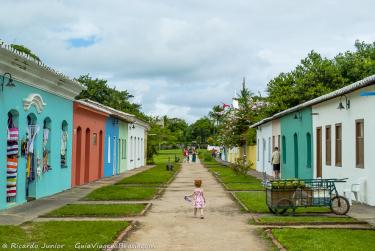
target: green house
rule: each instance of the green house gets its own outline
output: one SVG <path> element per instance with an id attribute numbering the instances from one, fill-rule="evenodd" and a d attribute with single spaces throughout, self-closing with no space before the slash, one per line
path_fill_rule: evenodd
<path id="1" fill-rule="evenodd" d="M 280 118 L 281 128 L 281 178 L 285 179 L 288 178 L 299 178 L 308 179 L 313 178 L 313 161 L 312 154 L 313 156 L 312 129 L 312 113 L 311 106 L 297 111 L 291 112 Z"/>

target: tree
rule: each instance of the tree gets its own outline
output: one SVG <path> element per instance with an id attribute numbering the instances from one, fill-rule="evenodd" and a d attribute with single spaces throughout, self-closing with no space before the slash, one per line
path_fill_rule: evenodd
<path id="1" fill-rule="evenodd" d="M 267 88 L 269 106 L 264 114 L 268 116 L 281 111 L 305 102 L 348 85 L 371 75 L 375 74 L 375 42 L 367 44 L 366 42 L 355 41 L 355 51 L 349 51 L 339 54 L 332 59 L 325 58 L 315 51 L 311 51 L 306 58 L 302 59 L 300 64 L 295 67 L 292 71 L 285 73 L 281 73 L 269 82 Z"/>
<path id="2" fill-rule="evenodd" d="M 244 79 L 240 93 L 235 98 L 238 102 L 239 106 L 238 109 L 230 108 L 224 113 L 223 120 L 220 127 L 219 132 L 218 140 L 221 144 L 229 147 L 242 145 L 246 143 L 253 144 L 255 141 L 255 134 L 253 130 L 249 128 L 250 125 L 258 121 L 262 118 L 262 111 L 267 104 L 263 98 L 259 96 L 256 96 L 247 88 Z"/>
<path id="3" fill-rule="evenodd" d="M 141 112 L 141 105 L 130 102 L 130 99 L 134 97 L 127 90 L 121 91 L 117 90 L 108 86 L 107 80 L 101 79 L 96 78 L 94 79 L 88 75 L 83 75 L 78 78 L 77 81 L 83 84 L 86 88 L 86 90 L 84 90 L 75 98 L 80 99 L 90 99 L 108 106 L 121 111 L 133 114 L 142 119 L 148 120 L 147 116 Z"/>

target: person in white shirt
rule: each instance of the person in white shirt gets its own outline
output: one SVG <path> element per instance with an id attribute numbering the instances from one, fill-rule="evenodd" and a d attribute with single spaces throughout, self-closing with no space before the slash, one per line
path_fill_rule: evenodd
<path id="1" fill-rule="evenodd" d="M 277 180 L 279 178 L 280 170 L 280 153 L 278 149 L 278 147 L 275 147 L 273 152 L 272 155 L 272 160 L 274 175 L 274 176 Z"/>

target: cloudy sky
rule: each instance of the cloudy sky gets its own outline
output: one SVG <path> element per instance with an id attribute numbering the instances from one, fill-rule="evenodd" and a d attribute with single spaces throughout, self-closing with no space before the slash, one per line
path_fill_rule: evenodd
<path id="1" fill-rule="evenodd" d="M 286 1 L 270 0 L 103 0 L 1 0 L 0 38 L 8 43 L 22 44 L 30 48 L 47 64 L 73 77 L 88 73 L 95 77 L 108 79 L 111 86 L 128 90 L 135 96 L 134 101 L 142 104 L 143 111 L 149 114 L 180 117 L 192 122 L 207 113 L 213 105 L 230 101 L 236 90 L 240 89 L 242 78 L 246 77 L 248 87 L 254 92 L 264 93 L 268 81 L 281 72 L 291 70 L 312 48 L 328 58 L 347 50 L 352 50 L 356 38 L 368 42 L 375 41 L 375 19 L 373 14 L 375 0 L 318 0 L 312 1 L 290 0 Z"/>

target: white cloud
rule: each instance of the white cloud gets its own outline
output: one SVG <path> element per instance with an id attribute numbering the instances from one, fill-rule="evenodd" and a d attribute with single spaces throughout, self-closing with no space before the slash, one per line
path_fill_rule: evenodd
<path id="1" fill-rule="evenodd" d="M 93 0 L 74 1 L 44 0 L 3 0 L 2 5 L 2 14 L 0 18 L 0 38 L 10 43 L 18 43 L 23 44 L 35 51 L 46 63 L 73 76 L 89 73 L 93 76 L 109 79 L 109 84 L 120 89 L 127 89 L 135 96 L 134 101 L 142 103 L 145 113 L 183 117 L 191 122 L 207 113 L 212 106 L 221 102 L 229 102 L 235 90 L 240 88 L 243 76 L 245 76 L 250 87 L 254 92 L 265 91 L 267 82 L 282 71 L 290 71 L 312 48 L 329 58 L 342 51 L 353 49 L 354 39 L 361 39 L 370 42 L 375 38 L 373 13 L 375 4 L 372 0 L 344 1 L 337 0 L 305 2 L 295 0 L 285 1 L 208 0 L 204 1 L 146 0 L 109 0 L 105 1 Z M 71 39 L 88 39 L 95 38 L 95 43 L 87 47 L 74 48 L 67 42 Z"/>

